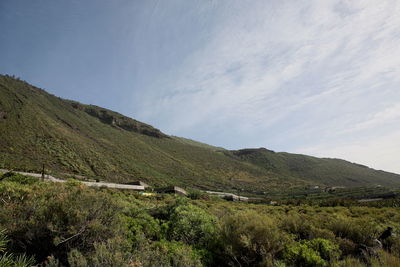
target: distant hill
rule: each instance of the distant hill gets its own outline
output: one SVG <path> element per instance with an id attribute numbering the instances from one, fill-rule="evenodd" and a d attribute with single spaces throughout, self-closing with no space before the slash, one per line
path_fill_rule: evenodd
<path id="1" fill-rule="evenodd" d="M 323 159 L 286 153 L 277 153 L 264 149 L 249 149 L 230 151 L 191 140 L 167 135 L 151 126 L 106 109 L 59 98 L 16 78 L 0 74 L 0 168 L 13 168 L 23 170 L 39 171 L 43 163 L 53 173 L 66 176 L 75 174 L 113 182 L 129 182 L 135 180 L 142 180 L 155 186 L 172 185 L 218 190 L 241 190 L 252 192 L 278 188 L 286 189 L 296 187 L 313 185 L 374 186 L 378 184 L 385 186 L 400 186 L 400 175 L 375 170 L 359 165 L 336 159 Z"/>
<path id="2" fill-rule="evenodd" d="M 400 175 L 382 171 L 375 170 L 363 165 L 353 163 L 340 159 L 320 158 L 304 155 L 281 152 L 276 152 L 263 148 L 258 149 L 244 149 L 236 151 L 227 151 L 225 154 L 256 165 L 266 170 L 282 175 L 291 176 L 295 177 L 316 183 L 321 183 L 330 186 L 347 186 L 351 187 L 364 186 L 376 186 L 380 185 L 391 186 L 398 186 Z"/>

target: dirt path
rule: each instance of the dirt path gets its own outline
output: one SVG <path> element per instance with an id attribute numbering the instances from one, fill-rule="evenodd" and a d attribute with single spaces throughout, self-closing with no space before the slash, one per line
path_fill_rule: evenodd
<path id="1" fill-rule="evenodd" d="M 82 183 L 88 186 L 99 187 L 105 187 L 119 189 L 123 189 L 140 191 L 144 191 L 144 186 L 134 185 L 118 184 L 114 183 L 98 182 L 93 182 L 79 181 Z M 57 182 L 62 183 L 66 182 L 66 180 L 63 180 L 50 175 L 45 175 L 45 180 L 53 182 Z M 42 176 L 41 174 L 37 173 L 32 173 L 16 171 L 13 171 L 13 172 L 28 176 L 39 178 L 43 177 Z M 0 169 L 0 173 L 5 173 L 10 171 L 5 169 Z"/>

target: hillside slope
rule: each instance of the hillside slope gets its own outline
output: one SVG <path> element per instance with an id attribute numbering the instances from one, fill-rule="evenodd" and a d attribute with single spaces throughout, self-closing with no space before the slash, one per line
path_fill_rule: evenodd
<path id="1" fill-rule="evenodd" d="M 263 153 L 257 157 L 238 151 L 229 151 L 182 138 L 169 136 L 151 126 L 106 109 L 59 98 L 52 95 L 23 81 L 8 76 L 0 75 L 0 167 L 39 171 L 43 162 L 49 170 L 57 174 L 77 174 L 113 182 L 127 182 L 140 179 L 156 186 L 173 184 L 182 186 L 222 190 L 233 189 L 242 189 L 246 191 L 261 191 L 272 188 L 286 188 L 316 184 L 358 186 L 379 184 L 389 186 L 400 185 L 400 176 L 383 172 L 379 172 L 343 161 L 334 160 L 335 164 L 321 164 L 327 159 L 319 159 L 306 156 L 283 153 Z M 346 175 L 337 175 L 345 170 Z"/>
<path id="2" fill-rule="evenodd" d="M 249 189 L 259 184 L 261 188 L 278 184 L 278 177 L 254 165 L 227 157 L 216 148 L 185 139 L 167 136 L 160 131 L 150 126 L 105 109 L 59 98 L 24 82 L 7 76 L 0 76 L 0 108 L 2 116 L 0 122 L 0 167 L 39 171 L 43 162 L 52 172 L 60 174 L 64 173 L 77 174 L 115 182 L 127 182 L 138 179 L 160 186 L 170 184 L 203 188 L 230 188 L 233 183 L 237 187 Z M 288 176 L 288 184 L 293 185 L 305 183 Z"/>
<path id="3" fill-rule="evenodd" d="M 400 176 L 396 174 L 375 170 L 363 165 L 353 163 L 340 159 L 320 158 L 304 155 L 281 152 L 276 152 L 263 148 L 258 149 L 244 149 L 236 151 L 232 151 L 226 152 L 226 154 L 244 161 L 251 163 L 269 171 L 282 175 L 291 176 L 295 177 L 316 183 L 321 183 L 330 186 L 376 186 L 380 185 L 391 186 L 398 186 Z"/>

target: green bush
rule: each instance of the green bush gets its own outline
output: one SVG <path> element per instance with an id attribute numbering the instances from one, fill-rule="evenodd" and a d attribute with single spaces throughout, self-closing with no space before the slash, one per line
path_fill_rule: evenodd
<path id="1" fill-rule="evenodd" d="M 265 215 L 261 215 L 253 211 L 249 211 L 247 212 L 242 212 L 236 215 L 230 216 L 224 219 L 222 225 L 221 242 L 223 245 L 223 251 L 225 259 L 230 265 L 249 266 L 261 266 L 272 263 L 276 255 L 282 251 L 286 242 L 288 242 L 289 238 L 284 232 L 280 232 L 276 223 L 271 219 Z"/>
<path id="2" fill-rule="evenodd" d="M 194 266 L 192 267 L 202 266 L 201 260 L 202 256 L 198 251 L 187 245 L 181 242 L 173 241 L 172 242 L 164 240 L 160 241 L 150 242 L 143 234 L 139 234 L 136 238 L 136 244 L 131 252 L 129 261 L 132 266 L 151 267 L 156 266 L 163 267 Z"/>
<path id="3" fill-rule="evenodd" d="M 282 255 L 282 259 L 288 264 L 298 266 L 324 266 L 329 263 L 333 263 L 339 259 L 341 252 L 338 246 L 329 240 L 318 238 L 317 239 L 307 240 L 292 243 L 286 246 L 284 251 Z"/>
<path id="4" fill-rule="evenodd" d="M 304 241 L 304 245 L 305 244 L 309 247 L 318 252 L 323 259 L 329 262 L 333 262 L 337 260 L 341 254 L 341 252 L 338 245 L 333 243 L 332 241 L 321 238 L 316 238 L 318 239 L 313 239 L 308 241 Z"/>
<path id="5" fill-rule="evenodd" d="M 306 243 L 295 242 L 286 246 L 282 257 L 284 261 L 288 264 L 292 266 L 301 266 L 308 267 L 321 266 L 325 266 L 327 263 L 320 255 L 318 252 L 308 246 Z"/>
<path id="6" fill-rule="evenodd" d="M 174 207 L 170 215 L 168 235 L 170 240 L 181 241 L 189 245 L 193 245 L 197 247 L 201 247 L 208 248 L 216 237 L 218 231 L 217 228 L 217 219 L 200 208 L 191 204 L 184 204 Z"/>
<path id="7" fill-rule="evenodd" d="M 135 208 L 128 211 L 124 217 L 126 223 L 126 227 L 128 230 L 128 239 L 134 244 L 137 240 L 138 234 L 143 234 L 146 238 L 154 241 L 162 239 L 164 235 L 162 228 L 162 221 L 153 217 L 147 213 L 143 209 Z"/>
<path id="8" fill-rule="evenodd" d="M 203 266 L 201 262 L 201 255 L 189 246 L 186 245 L 180 242 L 173 241 L 171 242 L 165 241 L 161 241 L 154 244 L 154 249 L 160 253 L 154 253 L 157 255 L 164 255 L 164 257 L 159 257 L 160 263 L 167 264 L 163 266 L 179 266 L 196 267 Z"/>

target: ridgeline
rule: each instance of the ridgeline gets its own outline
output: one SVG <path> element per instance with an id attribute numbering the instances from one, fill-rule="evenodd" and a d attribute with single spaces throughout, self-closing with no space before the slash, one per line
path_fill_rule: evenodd
<path id="1" fill-rule="evenodd" d="M 0 168 L 39 172 L 43 163 L 51 173 L 65 176 L 78 175 L 111 182 L 124 183 L 139 179 L 155 186 L 175 185 L 200 189 L 242 191 L 255 193 L 273 189 L 287 189 L 314 186 L 344 186 L 348 187 L 377 186 L 396 187 L 400 186 L 400 175 L 374 170 L 365 166 L 337 159 L 318 158 L 302 155 L 274 152 L 263 148 L 232 151 L 165 134 L 151 126 L 122 115 L 116 112 L 99 107 L 59 98 L 50 94 L 19 79 L 5 75 L 0 75 Z"/>

